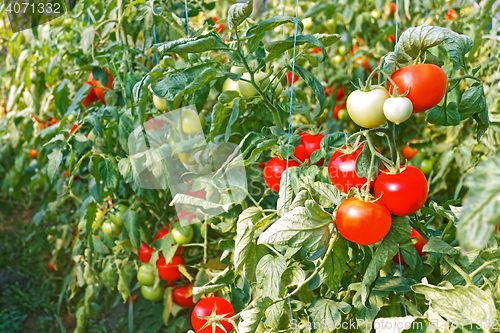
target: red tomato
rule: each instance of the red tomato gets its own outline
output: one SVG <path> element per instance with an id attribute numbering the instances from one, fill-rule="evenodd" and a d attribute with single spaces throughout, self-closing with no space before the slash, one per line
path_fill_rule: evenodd
<path id="1" fill-rule="evenodd" d="M 321 49 L 319 48 L 313 48 L 310 53 L 313 54 L 317 54 L 322 53 Z"/>
<path id="2" fill-rule="evenodd" d="M 220 297 L 210 297 L 199 301 L 196 306 L 195 306 L 191 315 L 191 323 L 196 333 L 223 333 L 230 332 L 233 327 L 233 325 L 222 318 L 231 318 L 235 313 L 231 303 Z M 200 317 L 209 317 L 211 316 L 215 318 L 209 319 L 211 324 L 203 329 L 202 328 L 207 322 L 208 320 Z M 217 326 L 217 317 L 219 322 L 224 328 L 224 330 Z"/>
<path id="3" fill-rule="evenodd" d="M 336 100 L 338 101 L 342 100 L 345 96 L 343 85 L 342 87 L 341 85 L 338 91 L 336 96 Z"/>
<path id="4" fill-rule="evenodd" d="M 288 72 L 287 77 L 289 86 L 290 85 L 292 84 L 292 72 Z M 293 82 L 294 84 L 298 81 L 299 77 L 299 75 L 298 74 L 294 74 L 293 77 Z"/>
<path id="5" fill-rule="evenodd" d="M 69 172 L 67 169 L 65 172 L 65 177 L 69 177 Z"/>
<path id="6" fill-rule="evenodd" d="M 91 88 L 88 93 L 84 100 L 82 101 L 82 105 L 87 108 L 93 104 L 94 102 L 98 100 L 98 98 L 96 94 L 95 93 L 95 88 Z M 92 86 L 95 84 L 92 82 L 87 81 L 82 85 L 87 85 Z"/>
<path id="7" fill-rule="evenodd" d="M 390 6 L 390 10 L 391 14 L 394 14 L 396 11 L 396 5 L 395 3 L 391 3 Z"/>
<path id="8" fill-rule="evenodd" d="M 178 287 L 174 288 L 172 292 L 173 300 L 176 304 L 180 306 L 185 308 L 189 308 L 193 306 L 194 305 L 193 298 L 192 287 L 193 289 L 193 284 L 188 284 L 182 287 Z"/>
<path id="9" fill-rule="evenodd" d="M 296 148 L 294 154 L 295 157 L 302 162 L 305 162 L 306 158 L 310 160 L 312 153 L 320 148 L 320 144 L 325 135 L 324 134 L 312 135 L 305 133 L 300 133 L 301 140 L 300 144 Z M 323 165 L 324 160 L 323 158 L 315 164 L 318 165 Z"/>
<path id="10" fill-rule="evenodd" d="M 263 171 L 264 175 L 264 180 L 267 186 L 276 192 L 279 192 L 280 186 L 281 177 L 286 168 L 287 161 L 276 157 L 268 161 L 265 166 Z M 292 167 L 299 166 L 299 163 L 291 159 L 288 163 L 288 168 Z"/>
<path id="11" fill-rule="evenodd" d="M 425 203 L 428 193 L 428 187 L 426 178 L 422 171 L 412 165 L 405 167 L 401 167 L 401 172 L 397 174 L 389 174 L 387 170 L 379 175 L 375 183 L 375 194 L 380 203 L 384 204 L 393 215 L 404 216 L 410 215 L 418 211 Z"/>
<path id="12" fill-rule="evenodd" d="M 351 188 L 356 187 L 359 189 L 367 182 L 367 178 L 361 178 L 356 175 L 355 168 L 356 160 L 365 145 L 363 143 L 356 151 L 348 155 L 343 155 L 343 152 L 338 151 L 333 154 L 330 160 L 328 167 L 329 176 L 333 184 L 340 190 L 346 193 L 348 193 Z M 375 180 L 370 181 L 370 188 L 373 188 Z M 348 146 L 344 146 L 340 149 L 346 149 Z"/>
<path id="13" fill-rule="evenodd" d="M 393 34 L 391 34 L 387 39 L 387 41 L 393 43 L 395 42 L 395 38 Z"/>
<path id="14" fill-rule="evenodd" d="M 413 113 L 417 113 L 425 111 L 437 105 L 441 101 L 445 94 L 447 89 L 447 76 L 441 68 L 432 64 L 419 64 L 403 67 L 396 71 L 391 77 L 398 87 L 398 92 L 402 94 L 409 90 L 407 97 L 411 100 L 413 107 Z M 389 85 L 389 91 L 392 95 L 394 88 L 391 82 Z"/>
<path id="15" fill-rule="evenodd" d="M 448 20 L 455 20 L 459 17 L 458 16 L 455 10 L 453 8 L 448 10 L 447 14 L 445 14 L 445 18 Z"/>
<path id="16" fill-rule="evenodd" d="M 226 26 L 222 23 L 218 24 L 215 25 L 216 31 L 218 33 L 222 33 L 224 31 L 225 27 Z"/>
<path id="17" fill-rule="evenodd" d="M 418 238 L 418 242 L 417 243 L 413 245 L 416 249 L 418 253 L 418 254 L 421 258 L 424 254 L 423 248 L 426 243 L 427 243 L 420 233 L 418 233 L 412 226 L 411 231 L 412 229 L 410 237 L 411 238 Z M 401 254 L 396 254 L 396 255 L 393 259 L 395 262 L 400 263 L 403 265 L 407 265 L 403 258 Z M 400 260 L 399 260 L 401 257 L 401 263 Z"/>
<path id="18" fill-rule="evenodd" d="M 49 260 L 48 265 L 49 270 L 55 272 L 56 270 L 51 260 L 50 262 Z"/>
<path id="19" fill-rule="evenodd" d="M 418 153 L 418 151 L 412 148 L 408 145 L 407 145 L 403 148 L 402 152 L 403 156 L 409 161 L 413 159 Z"/>
<path id="20" fill-rule="evenodd" d="M 77 131 L 79 126 L 76 124 L 74 124 L 71 129 L 70 132 L 71 133 L 73 133 Z"/>
<path id="21" fill-rule="evenodd" d="M 348 240 L 361 245 L 372 245 L 382 240 L 390 230 L 392 222 L 390 212 L 385 206 L 378 202 L 367 202 L 355 197 L 351 197 L 342 202 L 337 209 L 336 219 L 336 223 L 339 233 Z"/>
<path id="22" fill-rule="evenodd" d="M 29 152 L 29 157 L 32 159 L 37 159 L 38 155 L 38 151 L 35 149 L 30 149 Z"/>
<path id="23" fill-rule="evenodd" d="M 149 263 L 150 260 L 153 252 L 154 252 L 154 249 L 143 242 L 141 242 L 140 248 L 138 251 L 138 256 L 140 261 L 144 263 Z"/>
<path id="24" fill-rule="evenodd" d="M 114 79 L 112 75 L 106 67 L 102 69 L 107 72 L 108 83 L 106 85 L 104 89 L 103 87 L 102 89 L 102 84 L 99 80 L 94 80 L 91 72 L 92 82 L 92 83 L 98 87 L 94 88 L 96 97 L 104 104 L 106 104 L 105 101 L 105 94 L 107 90 L 106 88 L 111 89 L 112 89 L 113 85 L 113 81 Z"/>
<path id="25" fill-rule="evenodd" d="M 171 263 L 166 263 L 165 258 L 161 257 L 157 260 L 156 264 L 157 266 L 158 272 L 161 278 L 166 281 L 174 281 L 179 280 L 182 276 L 182 274 L 179 270 L 179 265 L 184 265 L 185 263 L 184 259 L 180 256 L 174 255 Z"/>
<path id="26" fill-rule="evenodd" d="M 155 240 L 162 239 L 169 233 L 169 230 L 164 226 L 162 226 L 155 236 Z"/>
<path id="27" fill-rule="evenodd" d="M 260 162 L 259 165 L 259 167 L 263 169 L 265 167 L 266 163 L 264 162 Z"/>

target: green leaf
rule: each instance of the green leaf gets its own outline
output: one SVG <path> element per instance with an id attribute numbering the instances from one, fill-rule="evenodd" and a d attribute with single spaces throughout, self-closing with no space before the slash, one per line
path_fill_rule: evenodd
<path id="1" fill-rule="evenodd" d="M 240 311 L 240 316 L 241 320 L 238 324 L 238 332 L 243 333 L 254 333 L 262 320 L 263 319 L 265 310 L 272 304 L 272 299 L 266 296 L 257 300 L 252 302 L 252 307 L 241 312 Z"/>
<path id="2" fill-rule="evenodd" d="M 122 216 L 126 230 L 127 230 L 132 246 L 136 249 L 139 249 L 141 240 L 140 235 L 140 216 L 134 210 L 128 209 Z"/>
<path id="3" fill-rule="evenodd" d="M 304 270 L 298 266 L 291 266 L 286 269 L 283 273 L 281 279 L 282 283 L 288 287 L 299 286 L 304 282 L 306 277 L 305 274 Z"/>
<path id="4" fill-rule="evenodd" d="M 134 128 L 134 118 L 131 113 L 130 110 L 126 110 L 121 116 L 120 118 L 119 129 L 119 133 L 118 139 L 124 151 L 128 153 L 129 151 L 128 143 L 128 139 L 131 133 L 133 132 Z"/>
<path id="5" fill-rule="evenodd" d="M 87 26 L 85 27 L 84 27 L 81 33 L 81 41 L 80 43 L 82 51 L 84 54 L 88 54 L 90 52 L 94 38 L 95 34 L 94 27 L 92 26 Z"/>
<path id="6" fill-rule="evenodd" d="M 236 99 L 233 104 L 232 109 L 231 115 L 227 124 L 225 134 L 225 142 L 229 141 L 231 132 L 231 126 L 235 123 L 238 118 L 240 109 L 240 99 Z"/>
<path id="7" fill-rule="evenodd" d="M 464 200 L 457 231 L 457 237 L 461 245 L 465 251 L 479 250 L 483 249 L 492 235 L 496 225 L 499 223 L 500 210 L 500 206 L 498 202 L 500 197 L 500 153 L 498 152 L 488 160 L 480 162 L 472 173 L 465 178 L 465 186 L 469 188 Z"/>
<path id="8" fill-rule="evenodd" d="M 238 274 L 242 270 L 245 265 L 249 265 L 255 267 L 257 263 L 254 256 L 256 246 L 253 241 L 255 229 L 255 225 L 262 216 L 262 211 L 256 207 L 251 207 L 240 213 L 237 225 L 237 232 L 235 241 L 234 260 L 235 274 Z"/>
<path id="9" fill-rule="evenodd" d="M 100 280 L 104 285 L 107 289 L 115 290 L 117 285 L 117 275 L 116 271 L 113 267 L 112 263 L 109 261 L 107 261 L 103 270 L 99 275 L 100 279 Z M 96 238 L 98 237 L 93 236 Z"/>
<path id="10" fill-rule="evenodd" d="M 93 244 L 96 251 L 102 254 L 107 254 L 109 253 L 109 249 L 108 248 L 99 238 L 92 234 Z"/>
<path id="11" fill-rule="evenodd" d="M 321 208 L 317 203 L 312 200 L 307 200 L 305 207 L 298 207 L 287 213 L 273 224 L 264 232 L 258 237 L 258 244 L 287 245 L 291 247 L 300 247 L 306 250 L 317 250 L 325 245 L 330 233 L 328 225 L 333 221 L 332 216 Z"/>
<path id="12" fill-rule="evenodd" d="M 327 151 L 331 148 L 339 148 L 345 145 L 346 145 L 346 141 L 347 137 L 345 132 L 333 132 L 335 133 L 330 133 L 326 134 L 324 138 L 321 141 L 320 145 L 322 150 Z"/>
<path id="13" fill-rule="evenodd" d="M 128 269 L 128 268 L 123 265 L 119 265 L 118 268 L 118 290 L 121 294 L 122 295 L 122 299 L 125 301 L 130 298 L 131 295 L 129 285 L 133 275 L 133 270 Z"/>
<path id="14" fill-rule="evenodd" d="M 457 126 L 460 122 L 461 117 L 456 103 L 452 102 L 446 106 L 442 105 L 438 105 L 430 109 L 427 113 L 426 117 L 426 121 L 432 124 L 440 126 Z"/>
<path id="15" fill-rule="evenodd" d="M 482 103 L 486 103 L 483 87 L 480 83 L 472 86 L 463 93 L 460 103 L 458 107 L 458 111 L 460 115 L 461 120 L 467 119 L 476 113 L 480 112 L 482 108 Z"/>
<path id="16" fill-rule="evenodd" d="M 377 279 L 373 290 L 384 291 L 403 292 L 407 292 L 412 290 L 409 285 L 409 281 L 406 278 L 398 276 L 387 276 L 383 277 L 380 277 Z"/>
<path id="17" fill-rule="evenodd" d="M 368 145 L 364 145 L 363 149 L 356 159 L 355 170 L 357 176 L 361 178 L 367 178 L 369 174 L 370 168 L 371 157 L 371 153 L 370 149 Z M 380 165 L 380 158 L 375 157 L 374 166 Z M 372 174 L 371 179 L 375 179 L 375 176 L 378 168 L 375 167 Z"/>
<path id="18" fill-rule="evenodd" d="M 164 257 L 166 262 L 169 263 L 172 261 L 173 256 L 174 256 L 177 249 L 178 249 L 178 245 L 175 241 L 173 237 L 172 233 L 169 233 L 162 238 L 161 245 L 162 253 Z"/>
<path id="19" fill-rule="evenodd" d="M 283 24 L 287 23 L 291 23 L 295 24 L 295 17 L 278 15 L 263 21 L 257 25 L 252 27 L 248 30 L 246 35 L 248 36 L 260 34 L 260 33 L 272 30 L 277 27 Z M 298 31 L 303 32 L 303 23 L 298 19 Z"/>
<path id="20" fill-rule="evenodd" d="M 346 239 L 341 236 L 339 236 L 334 245 L 332 250 L 329 254 L 325 259 L 325 263 L 322 269 L 319 273 L 322 281 L 326 284 L 329 289 L 335 292 L 337 292 L 339 288 L 341 280 L 347 268 L 347 264 L 350 260 L 348 252 L 348 247 Z"/>
<path id="21" fill-rule="evenodd" d="M 318 79 L 310 72 L 306 69 L 300 66 L 295 65 L 295 69 L 306 83 L 307 83 L 313 92 L 317 99 L 320 104 L 320 111 L 322 111 L 325 107 L 326 100 L 326 96 L 322 85 Z"/>
<path id="22" fill-rule="evenodd" d="M 403 217 L 393 216 L 391 229 L 385 238 L 381 242 L 367 268 L 362 282 L 361 291 L 361 296 L 363 304 L 367 301 L 371 284 L 375 281 L 380 270 L 384 268 L 386 263 L 392 259 L 397 254 L 398 248 L 398 243 L 402 243 L 410 238 L 411 230 L 408 217 Z"/>
<path id="23" fill-rule="evenodd" d="M 321 206 L 325 208 L 334 208 L 340 204 L 340 203 L 346 195 L 335 186 L 324 182 L 314 182 L 307 185 L 309 191 L 316 202 Z"/>
<path id="24" fill-rule="evenodd" d="M 212 118 L 210 134 L 210 139 L 212 139 L 219 134 L 219 131 L 222 126 L 227 119 L 232 110 L 230 107 L 226 107 L 224 104 L 218 103 L 214 105 L 212 112 Z"/>
<path id="25" fill-rule="evenodd" d="M 222 92 L 219 96 L 218 99 L 221 104 L 227 104 L 234 100 L 236 98 L 240 96 L 239 92 L 237 91 L 231 90 L 230 90 Z"/>
<path id="26" fill-rule="evenodd" d="M 262 294 L 274 300 L 276 300 L 284 296 L 286 288 L 281 281 L 281 277 L 287 266 L 285 258 L 282 256 L 265 255 L 259 262 L 256 269 L 257 283 L 257 287 L 262 290 Z M 281 317 L 284 311 L 284 301 L 272 305 L 266 309 L 265 313 L 266 317 L 266 323 L 272 327 L 277 329 Z"/>
<path id="27" fill-rule="evenodd" d="M 173 301 L 172 294 L 172 287 L 167 287 L 164 292 L 162 317 L 164 325 L 167 326 L 169 325 L 169 320 L 172 310 Z"/>
<path id="28" fill-rule="evenodd" d="M 99 164 L 99 170 L 105 185 L 111 190 L 114 191 L 118 186 L 119 176 L 118 165 L 114 157 L 106 155 L 104 161 Z"/>
<path id="29" fill-rule="evenodd" d="M 294 197 L 295 191 L 300 186 L 300 182 L 299 178 L 300 168 L 296 167 L 289 167 L 287 172 L 283 172 L 280 182 L 280 186 L 279 197 L 277 203 L 277 212 L 279 216 L 283 216 L 286 211 L 290 210 Z"/>
<path id="30" fill-rule="evenodd" d="M 307 312 L 311 318 L 311 323 L 322 323 L 321 327 L 324 329 L 316 330 L 313 332 L 332 332 L 335 327 L 339 327 L 342 321 L 342 315 L 341 313 L 345 314 L 350 313 L 351 307 L 348 303 L 344 302 L 337 302 L 332 300 L 320 298 L 311 303 L 307 309 Z M 330 328 L 327 331 L 326 326 Z"/>
<path id="31" fill-rule="evenodd" d="M 445 37 L 443 44 L 449 55 L 453 63 L 455 70 L 466 67 L 465 59 L 465 55 L 471 50 L 474 45 L 474 42 L 471 37 L 465 35 L 459 34 L 449 29 L 441 28 L 444 31 Z"/>
<path id="32" fill-rule="evenodd" d="M 49 162 L 48 165 L 47 170 L 47 174 L 51 182 L 53 182 L 55 174 L 58 170 L 59 166 L 61 163 L 63 155 L 61 149 L 54 148 L 52 152 L 47 157 Z"/>
<path id="33" fill-rule="evenodd" d="M 200 53 L 208 51 L 224 49 L 228 47 L 222 40 L 218 35 L 212 34 L 208 34 L 193 38 L 189 38 L 160 43 L 154 45 L 153 49 L 161 55 L 167 54 L 188 53 Z"/>
<path id="34" fill-rule="evenodd" d="M 433 252 L 442 254 L 455 255 L 459 254 L 461 252 L 460 251 L 454 248 L 444 241 L 440 239 L 436 238 L 432 238 L 425 244 L 423 252 Z"/>
<path id="35" fill-rule="evenodd" d="M 315 36 L 310 34 L 296 36 L 296 42 L 294 37 L 290 37 L 284 40 L 271 42 L 267 43 L 265 47 L 270 54 L 267 56 L 268 60 L 272 60 L 278 57 L 282 56 L 285 51 L 293 48 L 295 42 L 297 46 L 303 45 L 307 48 L 317 47 L 321 49 L 323 56 L 323 60 L 325 60 L 327 56 L 327 52 L 324 45 Z"/>
<path id="36" fill-rule="evenodd" d="M 234 4 L 229 8 L 227 22 L 228 20 L 228 25 L 230 30 L 235 30 L 242 23 L 252 14 L 253 8 L 253 0 L 250 0 L 246 3 L 238 3 Z"/>
<path id="37" fill-rule="evenodd" d="M 490 329 L 496 315 L 495 303 L 490 294 L 475 286 L 454 286 L 449 282 L 446 281 L 437 286 L 424 283 L 413 285 L 412 288 L 416 293 L 423 294 L 430 303 L 430 307 L 440 315 L 451 322 L 460 323 L 464 326 L 472 323 L 476 324 L 484 329 Z"/>

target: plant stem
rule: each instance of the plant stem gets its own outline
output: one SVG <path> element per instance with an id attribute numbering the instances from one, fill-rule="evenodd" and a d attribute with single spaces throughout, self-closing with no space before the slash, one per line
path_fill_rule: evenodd
<path id="1" fill-rule="evenodd" d="M 496 262 L 497 262 L 498 259 L 494 260 L 491 260 L 484 263 L 479 267 L 471 273 L 469 275 L 470 278 L 472 279 L 484 268 Z"/>
<path id="2" fill-rule="evenodd" d="M 462 276 L 466 282 L 467 286 L 474 286 L 472 280 L 469 275 L 458 266 L 448 255 L 444 254 L 442 256 L 444 260 Z"/>

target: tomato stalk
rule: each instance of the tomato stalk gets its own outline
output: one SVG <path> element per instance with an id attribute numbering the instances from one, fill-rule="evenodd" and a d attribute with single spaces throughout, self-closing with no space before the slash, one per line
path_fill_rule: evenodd
<path id="1" fill-rule="evenodd" d="M 451 259 L 448 255 L 444 254 L 443 253 L 442 258 L 463 277 L 466 282 L 467 286 L 474 286 L 474 284 L 470 276 Z"/>

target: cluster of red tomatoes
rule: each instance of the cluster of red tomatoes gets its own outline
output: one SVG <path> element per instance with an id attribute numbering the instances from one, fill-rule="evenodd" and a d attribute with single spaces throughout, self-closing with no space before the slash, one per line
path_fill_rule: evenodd
<path id="1" fill-rule="evenodd" d="M 94 79 L 92 72 L 89 75 L 88 80 L 82 85 L 88 85 L 92 87 L 95 86 L 95 88 L 91 88 L 88 94 L 81 104 L 85 107 L 88 107 L 98 100 L 105 104 L 105 95 L 106 91 L 112 89 L 113 85 L 113 81 L 114 79 L 112 75 L 106 67 L 102 69 L 107 72 L 107 76 L 108 80 L 107 84 L 103 87 L 102 83 L 99 81 Z"/>
<path id="2" fill-rule="evenodd" d="M 37 122 L 39 125 L 39 129 L 42 130 L 43 128 L 47 128 L 51 126 L 52 125 L 57 124 L 57 120 L 53 117 L 47 120 L 42 120 L 38 119 L 34 114 L 33 116 L 33 120 Z"/>

